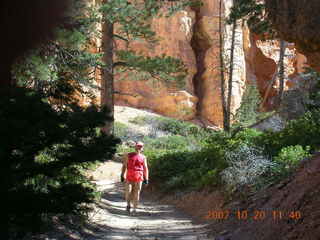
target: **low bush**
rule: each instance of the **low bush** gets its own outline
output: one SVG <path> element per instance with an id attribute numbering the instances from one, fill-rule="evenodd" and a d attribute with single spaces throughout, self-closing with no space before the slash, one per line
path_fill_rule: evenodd
<path id="1" fill-rule="evenodd" d="M 261 149 L 243 144 L 231 151 L 226 152 L 225 157 L 229 167 L 221 172 L 221 176 L 224 183 L 230 188 L 234 190 L 238 190 L 246 186 L 253 186 L 257 180 L 259 178 L 265 173 L 267 172 L 269 168 L 273 165 L 272 161 L 266 157 Z"/>
<path id="2" fill-rule="evenodd" d="M 221 156 L 221 152 L 217 146 L 210 147 L 204 147 L 200 150 L 196 151 L 184 151 L 166 152 L 161 155 L 156 155 L 153 157 L 149 156 L 151 169 L 151 178 L 156 181 L 164 183 L 164 191 L 171 190 L 178 188 L 188 189 L 193 188 L 198 188 L 203 186 L 207 183 L 213 185 L 218 183 L 218 178 L 217 173 L 212 172 L 215 168 L 217 172 L 219 172 L 228 166 Z M 210 178 L 213 182 L 208 183 Z"/>
<path id="3" fill-rule="evenodd" d="M 297 166 L 301 160 L 311 156 L 310 151 L 310 147 L 308 146 L 304 149 L 302 146 L 298 145 L 294 146 L 290 146 L 282 148 L 278 155 L 274 158 L 274 161 L 284 165 L 287 168 L 293 168 Z"/>
<path id="4" fill-rule="evenodd" d="M 171 133 L 171 134 L 185 136 L 192 136 L 203 139 L 208 137 L 210 135 L 211 131 L 203 128 L 194 124 L 184 121 L 168 118 L 161 117 L 157 119 L 158 123 L 157 126 L 160 130 Z"/>
<path id="5" fill-rule="evenodd" d="M 273 184 L 277 183 L 282 180 L 290 176 L 294 171 L 298 167 L 301 160 L 305 159 L 311 156 L 309 147 L 304 148 L 299 145 L 294 146 L 290 146 L 282 148 L 278 155 L 273 158 L 273 164 L 263 176 L 263 178 L 258 179 L 255 186 L 257 189 Z"/>
<path id="6" fill-rule="evenodd" d="M 136 124 L 141 126 L 147 124 L 151 124 L 154 120 L 155 122 L 155 117 L 147 116 L 137 116 L 134 118 L 129 120 L 130 123 Z"/>
<path id="7" fill-rule="evenodd" d="M 137 133 L 134 129 L 130 128 L 125 124 L 120 122 L 114 122 L 114 135 L 119 138 L 122 140 L 120 141 L 129 141 L 127 140 L 139 141 L 144 137 L 143 134 L 139 133 Z"/>
<path id="8" fill-rule="evenodd" d="M 320 137 L 319 139 L 320 131 L 320 110 L 315 110 L 311 112 L 308 112 L 298 119 L 294 120 L 291 120 L 283 130 L 278 132 L 266 132 L 262 134 L 256 138 L 256 145 L 264 147 L 265 153 L 271 156 L 276 156 L 280 152 L 283 147 L 299 145 L 305 148 L 305 147 L 310 146 L 310 151 L 313 152 L 319 149 L 320 143 Z"/>
<path id="9" fill-rule="evenodd" d="M 173 135 L 169 136 L 165 136 L 154 139 L 155 138 L 145 137 L 143 138 L 143 142 L 145 142 L 147 146 L 145 147 L 147 148 L 160 149 L 164 149 L 168 151 L 176 150 L 180 150 L 187 149 L 189 144 L 189 143 L 188 139 L 182 136 L 176 135 Z"/>
<path id="10" fill-rule="evenodd" d="M 130 131 L 128 126 L 123 123 L 119 122 L 114 122 L 114 132 L 115 136 L 119 137 L 122 141 L 123 140 L 128 138 L 130 134 L 129 133 Z"/>

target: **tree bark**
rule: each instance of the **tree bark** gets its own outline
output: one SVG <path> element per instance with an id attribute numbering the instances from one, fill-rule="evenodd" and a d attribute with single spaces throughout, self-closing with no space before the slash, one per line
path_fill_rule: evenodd
<path id="1" fill-rule="evenodd" d="M 225 130 L 229 132 L 230 131 L 231 119 L 231 109 L 232 95 L 233 77 L 234 63 L 233 65 L 234 57 L 235 39 L 235 35 L 237 26 L 237 22 L 236 19 L 234 19 L 232 25 L 232 35 L 231 42 L 230 55 L 229 72 L 228 87 L 227 106 L 227 119 L 226 128 Z"/>
<path id="2" fill-rule="evenodd" d="M 101 87 L 101 103 L 102 107 L 107 107 L 109 111 L 108 116 L 113 120 L 107 121 L 103 130 L 105 133 L 110 135 L 113 134 L 114 112 L 114 87 L 113 54 L 114 50 L 113 45 L 113 38 L 114 28 L 113 23 L 109 22 L 104 16 L 102 26 L 102 50 L 104 54 L 103 57 L 103 62 L 106 64 L 102 72 Z M 102 2 L 106 4 L 106 0 Z"/>
<path id="3" fill-rule="evenodd" d="M 284 72 L 284 59 L 286 44 L 284 40 L 280 40 L 280 48 L 279 65 L 279 91 L 277 103 L 277 107 L 280 107 L 283 97 L 284 89 L 284 79 L 285 81 Z"/>
<path id="4" fill-rule="evenodd" d="M 264 105 L 265 104 L 270 93 L 272 87 L 276 81 L 277 77 L 279 78 L 279 84 L 280 82 L 279 88 L 279 92 L 276 104 L 276 107 L 279 107 L 281 103 L 283 97 L 284 87 L 284 58 L 286 46 L 286 44 L 284 40 L 280 40 L 280 49 L 279 58 L 276 70 L 269 84 L 265 93 L 262 101 L 260 105 L 260 111 L 263 111 Z"/>
<path id="5" fill-rule="evenodd" d="M 220 48 L 219 52 L 220 58 L 220 71 L 221 91 L 221 96 L 223 115 L 223 126 L 224 130 L 227 130 L 228 128 L 228 117 L 226 101 L 225 90 L 225 65 L 224 60 L 225 62 L 224 55 L 224 29 L 222 26 L 222 17 L 223 19 L 222 10 L 223 6 L 222 4 L 222 0 L 220 0 L 219 3 L 219 42 Z"/>

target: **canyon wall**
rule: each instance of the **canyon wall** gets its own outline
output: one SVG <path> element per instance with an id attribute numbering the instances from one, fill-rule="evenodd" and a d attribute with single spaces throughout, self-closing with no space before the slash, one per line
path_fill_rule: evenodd
<path id="1" fill-rule="evenodd" d="M 185 119 L 189 120 L 195 118 L 196 110 L 198 99 L 194 94 L 193 77 L 197 70 L 195 55 L 191 45 L 191 41 L 193 34 L 193 28 L 195 21 L 195 13 L 189 9 L 177 12 L 174 16 L 168 17 L 161 17 L 157 18 L 152 21 L 152 28 L 157 34 L 159 41 L 158 45 L 139 40 L 130 43 L 129 49 L 141 53 L 146 56 L 159 56 L 163 54 L 181 59 L 188 69 L 188 75 L 185 80 L 185 87 L 181 89 L 165 84 L 160 81 L 153 81 L 149 79 L 141 80 L 133 78 L 137 75 L 129 72 L 116 74 L 115 89 L 117 93 L 115 97 L 116 104 L 148 109 L 154 111 L 163 115 L 180 119 Z M 117 41 L 116 45 L 118 49 L 125 48 L 123 41 Z M 161 11 L 166 12 L 165 8 Z"/>
<path id="2" fill-rule="evenodd" d="M 287 41 L 295 43 L 298 50 L 306 56 L 309 65 L 319 71 L 320 71 L 320 31 L 318 30 L 320 26 L 320 19 L 318 15 L 320 8 L 320 0 L 265 0 L 269 19 L 272 21 L 274 27 L 277 31 L 281 38 L 285 39 Z"/>
<path id="3" fill-rule="evenodd" d="M 117 104 L 149 109 L 166 116 L 173 117 L 186 120 L 199 119 L 206 123 L 221 126 L 223 122 L 221 89 L 220 66 L 219 24 L 220 16 L 227 16 L 232 0 L 225 0 L 220 12 L 219 0 L 204 0 L 201 7 L 192 9 L 188 8 L 175 14 L 169 18 L 157 18 L 153 20 L 152 27 L 160 40 L 158 44 L 153 46 L 141 41 L 131 44 L 131 49 L 140 52 L 148 56 L 154 56 L 164 54 L 179 58 L 185 63 L 188 69 L 188 75 L 185 83 L 186 87 L 182 89 L 175 89 L 169 88 L 158 82 L 154 83 L 146 81 L 132 81 L 122 75 L 118 77 L 115 85 L 116 91 L 121 93 L 115 96 Z M 236 33 L 236 39 L 234 72 L 232 102 L 232 107 L 233 111 L 239 107 L 244 89 L 246 78 L 245 57 L 244 57 L 242 28 L 239 23 Z M 230 51 L 231 31 L 231 26 L 224 26 L 225 43 L 224 49 L 229 49 L 223 54 L 228 56 Z M 164 7 L 163 12 L 167 11 Z M 117 46 L 121 46 L 120 42 Z"/>
<path id="4" fill-rule="evenodd" d="M 223 123 L 220 69 L 220 52 L 222 48 L 225 59 L 230 58 L 230 53 L 232 30 L 232 25 L 223 24 L 224 45 L 220 47 L 219 34 L 219 21 L 229 15 L 229 10 L 232 5 L 232 0 L 222 0 L 222 6 L 219 0 L 203 0 L 202 7 L 187 8 L 174 14 L 173 16 L 156 18 L 152 20 L 152 28 L 159 40 L 158 44 L 151 44 L 144 41 L 135 41 L 130 44 L 130 49 L 142 53 L 146 56 L 155 56 L 164 54 L 179 58 L 184 62 L 188 69 L 188 75 L 185 80 L 185 87 L 179 88 L 167 85 L 158 81 L 151 81 L 131 77 L 135 74 L 128 72 L 115 74 L 115 100 L 117 105 L 123 105 L 150 110 L 166 116 L 187 120 L 200 120 L 206 125 L 213 125 L 222 127 Z M 251 32 L 240 20 L 237 24 L 235 36 L 234 69 L 232 100 L 232 109 L 233 113 L 240 105 L 242 96 L 248 84 L 256 83 L 261 96 L 265 100 L 263 106 L 265 111 L 272 109 L 278 90 L 279 83 L 272 80 L 277 70 L 280 48 L 279 40 L 270 40 L 264 41 L 258 36 Z M 286 42 L 285 59 L 285 71 L 286 83 L 285 90 L 294 88 L 299 78 L 299 73 L 303 72 L 307 59 L 301 52 L 301 47 L 297 47 L 292 43 Z M 116 41 L 116 48 L 122 49 L 127 47 L 120 41 Z M 163 14 L 167 11 L 167 6 L 162 9 Z M 228 78 L 228 72 L 226 68 L 226 78 Z"/>

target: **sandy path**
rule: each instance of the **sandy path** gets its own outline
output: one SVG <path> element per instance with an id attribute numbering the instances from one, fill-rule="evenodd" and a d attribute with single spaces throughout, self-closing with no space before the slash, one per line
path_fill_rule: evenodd
<path id="1" fill-rule="evenodd" d="M 101 202 L 92 215 L 92 227 L 86 229 L 86 236 L 81 239 L 90 240 L 125 240 L 166 240 L 175 239 L 194 240 L 207 239 L 206 230 L 204 225 L 196 225 L 192 223 L 191 218 L 175 209 L 173 206 L 160 204 L 149 199 L 143 195 L 138 214 L 134 216 L 129 216 L 125 210 L 126 204 L 123 197 L 123 184 L 118 180 L 121 167 L 121 163 L 109 161 L 96 170 L 95 174 L 97 181 L 95 182 L 99 185 L 99 189 L 103 191 L 103 197 Z"/>

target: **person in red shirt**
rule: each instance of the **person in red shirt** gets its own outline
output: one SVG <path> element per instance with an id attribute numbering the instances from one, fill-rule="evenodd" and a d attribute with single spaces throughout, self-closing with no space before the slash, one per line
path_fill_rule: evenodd
<path id="1" fill-rule="evenodd" d="M 133 205 L 133 213 L 136 213 L 137 208 L 140 196 L 141 188 L 143 183 L 147 185 L 149 180 L 149 172 L 146 157 L 142 154 L 144 145 L 142 142 L 136 142 L 135 147 L 135 152 L 131 152 L 125 155 L 123 159 L 123 163 L 121 173 L 121 182 L 125 182 L 125 198 L 127 202 L 127 210 L 130 214 L 131 206 L 131 201 Z"/>

